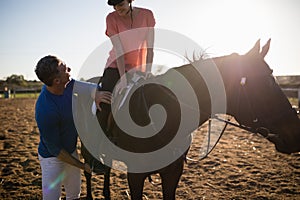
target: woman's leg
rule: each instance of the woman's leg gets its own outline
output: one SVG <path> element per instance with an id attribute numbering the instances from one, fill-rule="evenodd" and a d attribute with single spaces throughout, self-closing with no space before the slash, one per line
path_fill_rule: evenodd
<path id="1" fill-rule="evenodd" d="M 104 70 L 103 76 L 101 82 L 101 91 L 108 91 L 113 92 L 113 90 L 120 77 L 119 74 L 118 69 L 112 68 L 108 68 Z M 109 104 L 101 103 L 100 106 L 102 110 L 100 111 L 102 112 L 97 111 L 97 114 L 98 120 L 103 131 L 109 136 L 110 136 L 108 132 L 108 118 L 111 111 L 111 105 Z"/>

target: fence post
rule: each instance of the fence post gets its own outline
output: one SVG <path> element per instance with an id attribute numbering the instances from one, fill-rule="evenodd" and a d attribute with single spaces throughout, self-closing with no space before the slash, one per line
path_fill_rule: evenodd
<path id="1" fill-rule="evenodd" d="M 298 109 L 300 109 L 300 88 L 298 88 Z"/>

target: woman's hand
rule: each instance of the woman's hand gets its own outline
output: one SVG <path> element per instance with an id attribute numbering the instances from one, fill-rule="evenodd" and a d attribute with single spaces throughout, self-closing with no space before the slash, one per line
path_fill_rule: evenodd
<path id="1" fill-rule="evenodd" d="M 148 79 L 154 77 L 154 75 L 150 72 L 146 72 L 145 77 L 145 79 Z"/>

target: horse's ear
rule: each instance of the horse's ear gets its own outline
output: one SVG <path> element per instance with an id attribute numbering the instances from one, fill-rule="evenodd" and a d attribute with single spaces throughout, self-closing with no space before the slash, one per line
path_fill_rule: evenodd
<path id="1" fill-rule="evenodd" d="M 260 39 L 258 39 L 253 48 L 247 53 L 245 54 L 248 55 L 258 55 L 260 52 Z"/>
<path id="2" fill-rule="evenodd" d="M 260 53 L 263 58 L 265 57 L 269 50 L 270 46 L 271 39 L 269 39 L 265 45 L 263 47 L 261 52 Z"/>

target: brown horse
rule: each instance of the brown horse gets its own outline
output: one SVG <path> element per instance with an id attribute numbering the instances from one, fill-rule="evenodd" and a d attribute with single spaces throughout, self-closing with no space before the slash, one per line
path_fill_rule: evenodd
<path id="1" fill-rule="evenodd" d="M 244 128 L 252 132 L 259 133 L 273 143 L 279 152 L 291 153 L 300 151 L 300 122 L 298 116 L 272 75 L 272 71 L 264 59 L 269 49 L 270 39 L 261 51 L 259 40 L 249 52 L 244 55 L 233 54 L 216 58 L 200 60 L 180 67 L 174 68 L 161 75 L 154 77 L 144 84 L 138 84 L 134 86 L 124 104 L 129 106 L 130 117 L 135 124 L 141 127 L 151 127 L 158 130 L 156 134 L 145 137 L 138 137 L 121 128 L 122 124 L 110 120 L 110 130 L 112 141 L 117 147 L 134 154 L 144 154 L 157 151 L 171 143 L 171 147 L 159 160 L 163 163 L 160 167 L 141 170 L 134 166 L 144 162 L 143 166 L 152 165 L 152 161 L 137 157 L 135 162 L 124 161 L 128 168 L 127 176 L 130 189 L 131 199 L 136 200 L 142 199 L 143 186 L 146 177 L 154 173 L 160 174 L 164 199 L 175 199 L 176 189 L 182 173 L 185 159 L 189 146 L 191 132 L 196 129 L 209 119 L 218 114 L 227 114 L 235 117 L 239 127 Z M 154 119 L 153 108 L 158 105 L 163 108 L 164 124 Z M 187 80 L 187 84 L 193 91 L 194 97 L 190 97 L 184 90 L 183 84 L 177 77 L 182 77 Z M 212 91 L 221 76 L 224 91 Z M 123 114 L 114 113 L 114 119 L 120 117 L 126 121 Z M 211 74 L 212 63 L 216 64 L 217 70 Z M 182 91 L 184 98 L 178 98 L 176 91 Z M 175 155 L 169 163 L 163 161 Z M 188 110 L 188 117 L 184 116 L 184 110 Z M 181 129 L 181 123 L 185 123 L 185 128 Z M 190 98 L 196 98 L 196 104 Z M 116 98 L 116 102 L 123 100 Z M 220 105 L 225 105 L 226 110 Z"/>

